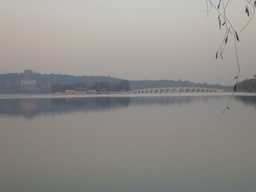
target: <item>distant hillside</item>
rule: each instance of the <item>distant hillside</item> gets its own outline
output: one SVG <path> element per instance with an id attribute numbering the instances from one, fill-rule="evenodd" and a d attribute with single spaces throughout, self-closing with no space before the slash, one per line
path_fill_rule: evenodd
<path id="1" fill-rule="evenodd" d="M 148 88 L 168 87 L 198 87 L 215 88 L 228 90 L 231 89 L 231 86 L 222 86 L 218 84 L 214 85 L 212 85 L 205 83 L 201 84 L 199 83 L 195 83 L 188 81 L 184 81 L 178 80 L 180 81 L 168 80 L 144 80 L 140 81 L 129 81 L 131 90 L 141 89 Z"/>
<path id="2" fill-rule="evenodd" d="M 46 83 L 44 82 L 48 82 L 52 84 L 73 84 L 79 82 L 85 82 L 89 85 L 92 85 L 96 83 L 94 82 L 98 82 L 105 81 L 111 83 L 117 83 L 124 79 L 120 79 L 107 76 L 79 76 L 69 75 L 55 74 L 45 75 L 47 74 L 42 75 L 38 73 L 36 75 L 35 73 L 35 78 L 39 80 L 39 82 Z"/>
<path id="3" fill-rule="evenodd" d="M 44 74 L 36 73 L 30 70 L 25 70 L 24 73 L 16 73 L 0 74 L 0 94 L 21 93 L 51 93 L 51 85 L 56 84 L 74 84 L 80 82 L 85 82 L 90 86 L 94 84 L 97 82 L 105 81 L 111 83 L 111 84 L 115 83 L 116 84 L 123 80 L 121 79 L 104 76 L 76 76 L 72 75 L 54 74 Z"/>
<path id="4" fill-rule="evenodd" d="M 36 73 L 31 70 L 25 70 L 24 73 L 16 73 L 0 74 L 0 94 L 25 93 L 51 93 L 51 85 L 56 84 L 73 84 L 81 82 L 85 82 L 87 85 L 91 86 L 98 82 L 108 82 L 112 84 L 117 84 L 124 79 L 115 78 L 107 76 L 80 76 L 57 74 L 44 74 Z M 151 80 L 131 81 L 131 80 L 127 82 L 129 82 L 131 90 L 141 89 L 146 88 L 169 87 L 205 87 L 214 88 L 227 89 L 225 90 L 231 89 L 231 86 L 224 87 L 220 85 L 209 85 L 206 83 L 202 84 L 198 83 L 194 83 L 189 81 L 184 81 L 178 80 L 180 81 L 168 80 Z"/>
<path id="5" fill-rule="evenodd" d="M 238 83 L 237 88 L 238 91 L 247 92 L 256 92 L 256 75 L 254 75 L 254 78 L 250 79 L 246 79 L 241 82 Z"/>

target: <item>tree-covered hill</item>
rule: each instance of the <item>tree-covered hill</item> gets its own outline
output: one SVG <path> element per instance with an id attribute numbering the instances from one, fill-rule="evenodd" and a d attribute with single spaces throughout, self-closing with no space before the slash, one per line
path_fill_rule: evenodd
<path id="1" fill-rule="evenodd" d="M 42 74 L 33 72 L 30 70 L 25 70 L 24 73 L 16 73 L 0 74 L 0 94 L 23 93 L 51 93 L 51 86 L 55 84 L 64 85 L 80 83 L 85 83 L 89 86 L 99 85 L 97 83 L 103 82 L 107 82 L 110 84 L 117 84 L 126 79 L 122 79 L 106 76 L 80 76 L 61 74 Z M 140 81 L 128 80 L 131 90 L 141 89 L 146 88 L 171 87 L 197 87 L 218 88 L 228 90 L 232 90 L 232 86 L 211 85 L 206 83 L 200 84 L 202 83 L 194 83 L 189 81 L 185 81 L 179 80 L 178 81 L 172 80 L 142 80 Z M 26 76 L 26 72 L 30 73 L 29 77 Z"/>
<path id="2" fill-rule="evenodd" d="M 202 83 L 196 83 L 188 81 L 184 81 L 178 80 L 179 81 L 169 80 L 143 80 L 139 81 L 129 81 L 131 89 L 133 90 L 140 89 L 149 88 L 168 87 L 198 87 L 215 88 L 228 90 L 232 87 L 228 86 L 222 86 L 218 84 L 213 85 L 205 83 L 201 84 Z"/>
<path id="3" fill-rule="evenodd" d="M 96 81 L 97 82 L 103 82 L 101 81 L 118 84 L 122 79 L 115 78 L 107 76 L 80 76 L 57 74 L 44 74 L 36 73 L 32 72 L 31 78 L 26 81 L 32 80 L 36 80 L 36 84 L 33 86 L 22 86 L 22 80 L 26 79 L 24 73 L 16 73 L 0 74 L 0 94 L 19 93 L 50 93 L 51 91 L 51 85 L 56 84 L 75 84 L 80 82 L 84 82 L 90 86 L 94 85 Z"/>
<path id="4" fill-rule="evenodd" d="M 247 92 L 256 92 L 256 75 L 254 75 L 254 78 L 250 79 L 246 79 L 241 82 L 238 83 L 237 86 L 238 91 Z"/>

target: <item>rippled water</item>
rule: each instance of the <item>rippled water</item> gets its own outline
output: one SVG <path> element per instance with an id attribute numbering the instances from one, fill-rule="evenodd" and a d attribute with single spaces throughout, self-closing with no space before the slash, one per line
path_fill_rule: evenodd
<path id="1" fill-rule="evenodd" d="M 256 186 L 256 96 L 235 96 L 230 105 L 230 110 L 222 113 L 230 97 L 223 95 L 196 95 L 188 96 L 180 96 L 142 97 L 102 96 L 90 97 L 17 96 L 0 97 L 0 149 L 1 153 L 0 184 L 0 191 L 105 191 L 207 191 L 211 192 L 220 191 L 240 192 L 242 191 L 255 192 Z"/>

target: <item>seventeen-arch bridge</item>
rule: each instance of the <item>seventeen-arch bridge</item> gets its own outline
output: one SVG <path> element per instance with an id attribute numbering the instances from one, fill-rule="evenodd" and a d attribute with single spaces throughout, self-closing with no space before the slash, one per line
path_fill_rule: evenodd
<path id="1" fill-rule="evenodd" d="M 222 89 L 211 88 L 193 87 L 167 87 L 163 88 L 151 88 L 145 89 L 131 90 L 130 93 L 135 94 L 142 94 L 159 93 L 209 93 L 224 92 L 224 90 Z"/>

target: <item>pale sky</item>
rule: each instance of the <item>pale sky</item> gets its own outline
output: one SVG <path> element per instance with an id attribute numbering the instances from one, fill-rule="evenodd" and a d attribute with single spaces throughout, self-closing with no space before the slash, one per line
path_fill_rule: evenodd
<path id="1" fill-rule="evenodd" d="M 234 43 L 231 36 L 227 45 L 223 60 L 215 60 L 215 55 L 224 36 L 224 30 L 219 31 L 217 11 L 212 10 L 207 18 L 205 1 L 193 0 L 76 0 L 0 0 L 0 74 L 7 73 L 19 73 L 27 69 L 44 74 L 53 73 L 75 75 L 101 75 L 133 80 L 158 80 L 162 79 L 173 80 L 188 80 L 197 83 L 207 82 L 211 84 L 229 85 L 234 84 L 233 78 L 237 75 L 237 68 L 234 49 Z M 238 34 L 241 41 L 238 45 L 238 49 L 241 68 L 240 80 L 253 77 L 256 73 L 256 16 L 243 32 Z M 232 1 L 226 13 L 236 29 L 240 31 L 249 18 L 245 15 L 245 5 L 243 0 Z"/>

